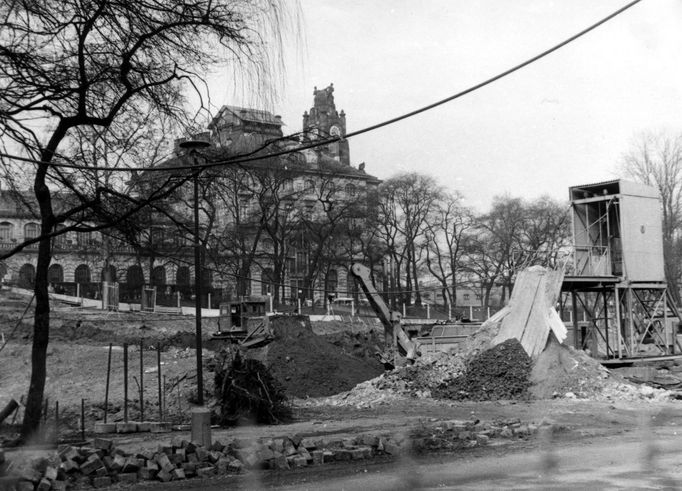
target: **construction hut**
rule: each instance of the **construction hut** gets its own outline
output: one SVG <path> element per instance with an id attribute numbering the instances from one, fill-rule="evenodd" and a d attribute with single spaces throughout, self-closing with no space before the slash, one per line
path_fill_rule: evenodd
<path id="1" fill-rule="evenodd" d="M 588 349 L 594 357 L 621 362 L 628 359 L 649 358 L 664 358 L 682 354 L 676 336 L 681 319 L 667 287 L 664 271 L 661 202 L 659 193 L 652 187 L 623 180 L 612 181 L 570 187 L 569 192 L 572 210 L 573 247 L 572 262 L 568 266 L 562 284 L 561 302 L 572 310 L 569 335 L 576 348 Z"/>

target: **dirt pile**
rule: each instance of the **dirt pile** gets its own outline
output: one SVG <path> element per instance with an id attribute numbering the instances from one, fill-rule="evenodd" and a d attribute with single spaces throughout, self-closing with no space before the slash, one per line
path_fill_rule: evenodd
<path id="1" fill-rule="evenodd" d="M 529 377 L 531 370 L 531 360 L 517 339 L 508 339 L 502 343 L 473 357 L 467 365 L 465 373 L 452 381 L 441 384 L 433 394 L 437 398 L 460 400 L 484 400 L 517 399 L 528 397 L 528 389 L 530 385 Z"/>
<path id="2" fill-rule="evenodd" d="M 597 400 L 652 400 L 659 401 L 668 399 L 671 393 L 665 390 L 656 389 L 646 385 L 636 385 L 628 382 L 605 367 L 582 351 L 558 343 L 551 335 L 550 339 L 545 349 L 534 362 L 530 377 L 531 385 L 529 391 L 534 398 L 541 399 L 560 397 Z"/>
<path id="3" fill-rule="evenodd" d="M 263 348 L 249 352 L 248 357 L 258 359 L 270 368 L 273 375 L 283 386 L 287 395 L 300 398 L 327 396 L 349 390 L 358 384 L 375 377 L 383 371 L 378 362 L 357 357 L 347 353 L 342 349 L 313 333 L 308 316 L 281 315 L 269 317 L 270 327 L 275 339 L 271 343 Z"/>

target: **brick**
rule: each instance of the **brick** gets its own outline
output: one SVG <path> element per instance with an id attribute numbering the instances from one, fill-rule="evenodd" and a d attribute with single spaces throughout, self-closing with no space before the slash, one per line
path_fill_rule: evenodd
<path id="1" fill-rule="evenodd" d="M 158 454 L 156 458 L 156 461 L 161 468 L 163 470 L 164 470 L 169 473 L 171 471 L 175 468 L 174 464 L 173 464 L 165 453 L 163 454 Z"/>
<path id="2" fill-rule="evenodd" d="M 160 468 L 159 464 L 154 460 L 150 459 L 151 460 L 147 460 L 145 464 L 145 468 L 151 471 L 158 471 Z"/>
<path id="3" fill-rule="evenodd" d="M 196 447 L 196 451 L 195 452 L 199 462 L 204 462 L 208 460 L 208 451 L 202 447 Z"/>
<path id="4" fill-rule="evenodd" d="M 172 479 L 177 480 L 181 480 L 186 478 L 185 474 L 183 470 L 184 469 L 176 468 L 171 472 L 172 478 Z"/>
<path id="5" fill-rule="evenodd" d="M 136 483 L 138 480 L 138 476 L 137 472 L 131 472 L 127 473 L 122 473 L 118 474 L 118 478 L 119 482 L 124 483 Z"/>
<path id="6" fill-rule="evenodd" d="M 217 451 L 209 451 L 208 454 L 208 460 L 211 464 L 215 464 L 223 455 L 221 452 Z"/>
<path id="7" fill-rule="evenodd" d="M 68 482 L 63 480 L 57 480 L 50 483 L 52 484 L 51 491 L 66 491 L 68 486 Z"/>
<path id="8" fill-rule="evenodd" d="M 176 467 L 181 464 L 185 461 L 184 455 L 180 454 L 174 454 L 170 456 L 169 455 L 169 459 Z"/>
<path id="9" fill-rule="evenodd" d="M 163 445 L 159 445 L 158 448 L 158 453 L 163 453 L 167 455 L 172 455 L 173 453 L 173 449 L 171 446 Z"/>
<path id="10" fill-rule="evenodd" d="M 194 442 L 185 440 L 183 443 L 184 447 L 186 451 L 186 454 L 192 453 L 196 453 L 196 449 L 201 446 L 199 445 L 198 445 Z"/>
<path id="11" fill-rule="evenodd" d="M 110 451 L 113 446 L 113 441 L 109 439 L 98 438 L 94 438 L 93 444 L 94 448 L 102 450 L 107 453 L 110 452 Z"/>
<path id="12" fill-rule="evenodd" d="M 112 479 L 108 476 L 101 476 L 99 477 L 95 477 L 92 482 L 93 487 L 98 488 L 102 488 L 106 487 L 111 486 L 112 482 Z"/>
<path id="13" fill-rule="evenodd" d="M 95 460 L 89 460 L 82 464 L 80 467 L 81 472 L 85 475 L 89 475 L 95 472 L 98 468 L 103 467 L 102 463 L 98 458 Z"/>

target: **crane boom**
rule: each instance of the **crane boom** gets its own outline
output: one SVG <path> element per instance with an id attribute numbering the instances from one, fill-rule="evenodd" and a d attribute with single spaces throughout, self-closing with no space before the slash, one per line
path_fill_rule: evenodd
<path id="1" fill-rule="evenodd" d="M 372 284 L 370 269 L 359 263 L 354 263 L 351 267 L 351 273 L 359 282 L 364 293 L 370 304 L 384 326 L 386 343 L 391 343 L 391 347 L 396 347 L 400 353 L 406 357 L 412 363 L 419 354 L 418 343 L 410 339 L 402 327 L 402 313 L 390 310 L 382 298 Z"/>

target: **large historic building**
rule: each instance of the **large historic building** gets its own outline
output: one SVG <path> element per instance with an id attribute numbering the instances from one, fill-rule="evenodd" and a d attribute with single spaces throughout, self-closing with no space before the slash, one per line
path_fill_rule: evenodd
<path id="1" fill-rule="evenodd" d="M 284 136 L 282 118 L 267 111 L 225 105 L 207 126 L 210 146 L 204 156 L 215 161 L 256 152 L 264 159 L 241 164 L 238 169 L 228 165 L 213 175 L 212 190 L 203 198 L 213 200 L 214 217 L 202 216 L 202 229 L 212 217 L 210 252 L 205 255 L 204 272 L 206 288 L 216 300 L 226 293 L 255 296 L 277 293 L 280 300 L 319 300 L 335 294 L 345 297 L 354 287 L 347 278 L 347 268 L 353 257 L 353 245 L 341 252 L 344 231 L 362 226 L 364 201 L 369 191 L 380 182 L 364 171 L 364 163 L 352 166 L 346 132 L 346 114 L 336 109 L 333 85 L 313 92 L 313 106 L 304 113 L 302 130 L 296 135 Z M 110 233 L 68 233 L 56 238 L 49 280 L 57 289 L 96 297 L 100 282 L 106 278 L 121 285 L 122 298 L 138 296 L 143 285 L 154 285 L 159 293 L 157 300 L 174 302 L 178 292 L 190 299 L 194 274 L 191 239 L 155 222 L 150 224 L 145 245 L 128 243 Z M 39 221 L 30 211 L 31 195 L 0 191 L 0 250 L 7 251 L 39 234 Z M 35 274 L 37 245 L 31 245 L 0 263 L 0 276 L 4 282 L 30 287 Z M 329 137 L 330 143 L 298 151 L 299 147 L 317 143 Z M 182 148 L 177 146 L 176 162 L 186 162 Z M 325 233 L 333 235 L 333 241 L 319 248 Z M 246 245 L 254 247 L 247 259 L 243 249 Z"/>

